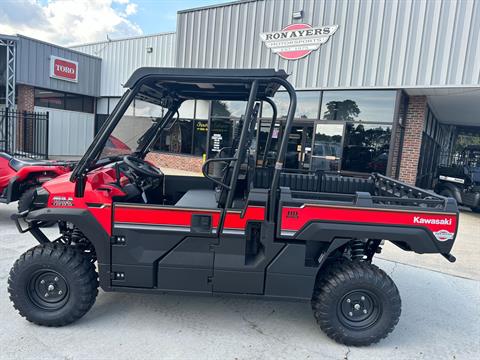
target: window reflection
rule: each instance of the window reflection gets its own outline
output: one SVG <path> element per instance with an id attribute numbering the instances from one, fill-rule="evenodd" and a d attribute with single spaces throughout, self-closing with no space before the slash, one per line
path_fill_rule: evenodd
<path id="1" fill-rule="evenodd" d="M 347 123 L 346 127 L 342 160 L 342 170 L 360 172 L 378 172 L 384 174 L 386 173 L 391 135 L 391 125 L 379 125 L 357 124 Z"/>
<path id="2" fill-rule="evenodd" d="M 219 117 L 239 117 L 245 114 L 246 107 L 246 101 L 227 101 L 213 100 L 212 103 L 212 116 Z"/>
<path id="3" fill-rule="evenodd" d="M 317 124 L 315 128 L 311 170 L 335 171 L 339 170 L 340 161 L 342 148 L 341 147 L 344 124 Z"/>
<path id="4" fill-rule="evenodd" d="M 300 119 L 318 119 L 318 114 L 320 99 L 320 91 L 296 91 L 297 99 L 297 106 L 295 114 L 295 118 Z M 278 92 L 273 99 L 277 107 L 279 119 L 287 117 L 289 104 L 289 97 L 287 92 Z M 264 103 L 263 106 L 262 117 L 272 117 L 272 112 L 271 107 L 268 103 Z"/>
<path id="5" fill-rule="evenodd" d="M 396 90 L 390 90 L 386 91 L 380 90 L 373 91 L 325 91 L 323 95 L 321 111 L 321 118 L 327 120 L 350 121 L 385 122 L 393 122 L 394 110 L 395 110 Z"/>

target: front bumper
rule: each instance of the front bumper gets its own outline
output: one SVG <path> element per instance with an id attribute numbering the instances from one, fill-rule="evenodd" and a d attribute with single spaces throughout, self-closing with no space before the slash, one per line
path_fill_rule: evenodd
<path id="1" fill-rule="evenodd" d="M 35 238 L 38 242 L 42 244 L 50 242 L 47 236 L 41 231 L 40 226 L 42 222 L 40 221 L 30 221 L 26 218 L 29 213 L 28 210 L 23 212 L 11 215 L 11 218 L 14 222 L 19 232 L 22 233 L 30 232 Z"/>

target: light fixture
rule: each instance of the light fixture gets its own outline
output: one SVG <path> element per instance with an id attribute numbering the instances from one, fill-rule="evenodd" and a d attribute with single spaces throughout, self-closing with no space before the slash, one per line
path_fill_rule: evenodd
<path id="1" fill-rule="evenodd" d="M 152 53 L 153 51 L 153 47 L 147 47 L 146 49 L 147 53 Z"/>
<path id="2" fill-rule="evenodd" d="M 303 17 L 303 10 L 298 10 L 300 11 L 294 11 L 292 14 L 292 18 L 295 19 L 302 19 Z"/>

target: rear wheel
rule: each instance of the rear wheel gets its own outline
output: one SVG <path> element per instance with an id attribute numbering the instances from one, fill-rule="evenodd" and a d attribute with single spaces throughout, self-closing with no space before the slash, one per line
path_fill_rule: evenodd
<path id="1" fill-rule="evenodd" d="M 355 261 L 343 261 L 329 265 L 325 270 L 325 274 L 318 279 L 312 299 L 312 308 L 316 319 L 321 328 L 329 337 L 338 342 L 346 345 L 363 346 L 375 343 L 384 338 L 392 331 L 398 322 L 401 311 L 401 299 L 397 288 L 389 276 L 379 268 L 367 262 Z"/>
<path id="2" fill-rule="evenodd" d="M 34 247 L 22 255 L 15 263 L 10 272 L 8 283 L 8 290 L 15 309 L 29 321 L 40 325 L 53 326 L 63 326 L 78 320 L 93 306 L 98 290 L 98 277 L 94 266 L 89 257 L 77 250 L 60 244 L 49 243 Z"/>

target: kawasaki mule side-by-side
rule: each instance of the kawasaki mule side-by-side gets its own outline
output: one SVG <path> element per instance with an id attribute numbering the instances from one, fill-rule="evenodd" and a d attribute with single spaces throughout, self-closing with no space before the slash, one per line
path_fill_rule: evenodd
<path id="1" fill-rule="evenodd" d="M 285 72 L 268 69 L 212 69 L 142 68 L 134 72 L 126 84 L 128 89 L 72 173 L 60 176 L 46 183 L 35 192 L 28 210 L 14 215 L 19 231 L 31 233 L 40 244 L 22 255 L 13 266 L 9 279 L 9 293 L 15 307 L 28 321 L 47 326 L 62 326 L 81 318 L 94 304 L 99 284 L 103 290 L 154 293 L 187 293 L 243 296 L 311 302 L 314 315 L 321 329 L 334 340 L 348 345 L 368 345 L 386 337 L 398 322 L 401 310 L 400 294 L 389 276 L 372 263 L 373 256 L 381 250 L 382 241 L 390 241 L 404 250 L 419 253 L 439 253 L 452 262 L 456 259 L 450 254 L 457 230 L 458 214 L 455 200 L 415 188 L 378 174 L 358 178 L 319 172 L 300 173 L 286 170 L 284 164 L 296 107 L 296 94 Z M 234 125 L 230 147 L 221 149 L 203 165 L 204 177 L 168 176 L 149 161 L 149 153 L 174 139 L 165 135 L 165 129 L 172 129 L 182 103 L 191 99 L 218 101 L 246 101 L 245 113 Z M 291 98 L 286 119 L 276 119 L 275 93 L 282 86 Z M 57 221 L 60 233 L 58 239 L 50 240 L 37 224 L 45 221 Z M 112 154 L 108 146 L 110 136 L 115 136 L 127 145 L 123 154 Z M 257 135 L 263 120 L 270 132 L 261 152 Z M 272 119 L 261 119 L 258 112 L 261 103 L 274 109 Z M 283 129 L 275 145 L 271 140 L 277 122 L 282 122 Z M 148 116 L 133 116 L 129 108 L 134 102 L 136 111 Z"/>

